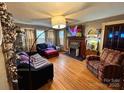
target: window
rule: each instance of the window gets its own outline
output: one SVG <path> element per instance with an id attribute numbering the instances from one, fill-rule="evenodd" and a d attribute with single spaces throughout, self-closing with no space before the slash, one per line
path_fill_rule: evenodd
<path id="1" fill-rule="evenodd" d="M 42 30 L 37 30 L 36 33 L 36 38 L 39 38 L 37 40 L 37 44 L 44 43 L 45 43 L 45 32 Z M 39 35 L 40 35 L 40 36 L 39 37 Z"/>
<path id="2" fill-rule="evenodd" d="M 54 30 L 50 30 L 48 31 L 47 32 L 47 42 L 52 44 L 56 43 L 55 42 Z"/>
<path id="3" fill-rule="evenodd" d="M 62 30 L 60 31 L 59 32 L 60 45 L 64 45 L 64 31 Z"/>

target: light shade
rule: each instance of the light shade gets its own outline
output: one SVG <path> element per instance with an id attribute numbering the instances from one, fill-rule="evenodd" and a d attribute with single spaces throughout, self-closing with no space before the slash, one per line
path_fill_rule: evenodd
<path id="1" fill-rule="evenodd" d="M 56 29 L 61 29 L 66 27 L 66 20 L 64 16 L 56 16 L 51 19 L 52 27 Z"/>

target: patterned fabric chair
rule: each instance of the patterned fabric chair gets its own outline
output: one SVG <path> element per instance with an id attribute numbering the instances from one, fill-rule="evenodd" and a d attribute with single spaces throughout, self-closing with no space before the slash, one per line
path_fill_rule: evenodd
<path id="1" fill-rule="evenodd" d="M 124 59 L 124 52 L 122 52 L 115 50 L 105 48 L 105 50 L 104 48 L 100 56 L 94 55 L 87 56 L 86 60 L 87 64 L 87 68 L 93 73 L 94 73 L 97 78 L 98 76 L 98 80 L 99 78 L 102 82 L 107 83 L 115 82 L 113 81 L 118 79 L 119 80 L 120 80 L 121 74 L 121 65 Z"/>

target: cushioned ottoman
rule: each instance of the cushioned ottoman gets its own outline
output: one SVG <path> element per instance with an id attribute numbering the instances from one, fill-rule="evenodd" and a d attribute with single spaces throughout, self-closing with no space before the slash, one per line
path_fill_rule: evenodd
<path id="1" fill-rule="evenodd" d="M 53 50 L 46 50 L 45 53 L 45 57 L 48 58 L 59 56 L 59 52 L 57 50 L 51 49 Z"/>

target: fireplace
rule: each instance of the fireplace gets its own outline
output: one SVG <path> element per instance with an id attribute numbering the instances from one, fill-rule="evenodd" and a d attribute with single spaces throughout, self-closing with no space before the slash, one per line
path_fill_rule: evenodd
<path id="1" fill-rule="evenodd" d="M 85 42 L 85 38 L 81 37 L 68 37 L 68 44 L 69 50 L 69 54 L 73 56 L 79 56 L 83 58 L 85 58 L 86 47 Z"/>
<path id="2" fill-rule="evenodd" d="M 72 42 L 70 43 L 69 54 L 70 54 L 74 56 L 79 56 L 79 54 L 80 44 L 77 42 Z"/>

